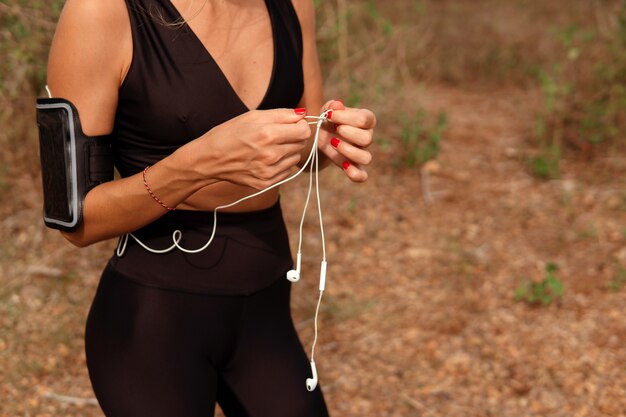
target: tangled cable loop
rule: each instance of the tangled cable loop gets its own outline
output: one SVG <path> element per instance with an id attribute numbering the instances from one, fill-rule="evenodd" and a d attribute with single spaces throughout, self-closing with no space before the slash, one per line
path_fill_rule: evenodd
<path id="1" fill-rule="evenodd" d="M 177 229 L 172 234 L 172 245 L 162 249 L 155 249 L 148 246 L 132 233 L 125 234 L 120 237 L 116 250 L 117 257 L 120 257 L 124 255 L 130 237 L 146 250 L 152 253 L 159 254 L 167 253 L 175 249 L 178 249 L 185 253 L 194 254 L 204 251 L 212 242 L 215 236 L 217 225 L 217 211 L 232 207 L 244 201 L 258 196 L 266 192 L 294 179 L 302 173 L 309 166 L 310 172 L 309 191 L 303 213 L 300 229 L 300 238 L 299 251 L 301 246 L 302 225 L 311 193 L 313 166 L 315 166 L 316 176 L 316 182 L 317 184 L 318 160 L 318 148 L 319 136 L 322 125 L 327 121 L 330 109 L 317 116 L 305 116 L 305 119 L 310 119 L 306 123 L 316 125 L 316 131 L 313 145 L 305 163 L 302 166 L 295 174 L 262 190 L 225 205 L 218 206 L 213 210 L 214 214 L 213 228 L 209 240 L 202 247 L 195 249 L 189 249 L 182 246 L 180 242 L 183 236 L 182 231 Z M 318 201 L 318 207 L 320 214 L 320 225 L 321 223 L 321 207 L 319 203 L 319 187 L 317 187 Z M 325 247 L 322 228 L 322 236 L 324 259 L 325 261 Z"/>

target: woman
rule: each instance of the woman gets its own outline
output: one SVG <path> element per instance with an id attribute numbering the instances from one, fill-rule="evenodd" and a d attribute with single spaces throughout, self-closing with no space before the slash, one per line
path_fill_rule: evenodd
<path id="1" fill-rule="evenodd" d="M 123 178 L 95 187 L 85 198 L 83 223 L 78 231 L 63 235 L 79 247 L 132 232 L 147 246 L 161 248 L 171 245 L 173 230 L 181 230 L 181 245 L 191 248 L 202 246 L 212 231 L 212 210 L 287 178 L 306 159 L 312 143 L 306 108 L 314 115 L 332 109 L 319 137 L 320 164 L 338 166 L 354 182 L 365 181 L 375 117 L 370 110 L 346 108 L 341 101 L 331 100 L 322 106 L 322 82 L 315 44 L 314 10 L 311 0 L 67 0 L 49 54 L 48 84 L 54 96 L 66 98 L 76 105 L 86 135 L 113 134 L 116 166 Z M 194 255 L 175 250 L 164 254 L 151 253 L 131 238 L 123 254 L 113 256 L 104 271 L 87 320 L 86 337 L 87 364 L 94 391 L 106 416 L 210 416 L 217 401 L 228 416 L 323 416 L 328 415 L 320 389 L 308 392 L 303 385 L 312 370 L 292 324 L 289 308 L 290 283 L 284 277 L 293 264 L 278 200 L 277 188 L 219 213 L 216 239 L 206 250 Z"/>

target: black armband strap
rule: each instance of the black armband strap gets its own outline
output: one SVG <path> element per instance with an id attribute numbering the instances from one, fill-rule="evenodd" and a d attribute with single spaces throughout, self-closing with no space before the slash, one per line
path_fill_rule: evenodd
<path id="1" fill-rule="evenodd" d="M 37 122 L 39 131 L 40 154 L 44 200 L 44 222 L 48 227 L 71 232 L 79 228 L 81 224 L 84 198 L 90 190 L 101 183 L 113 180 L 113 163 L 112 140 L 111 135 L 99 136 L 88 136 L 83 133 L 77 111 L 74 105 L 67 100 L 59 98 L 39 98 L 37 102 Z"/>

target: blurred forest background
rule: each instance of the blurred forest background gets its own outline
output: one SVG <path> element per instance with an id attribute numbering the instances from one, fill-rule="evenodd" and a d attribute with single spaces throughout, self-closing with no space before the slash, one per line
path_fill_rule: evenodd
<path id="1" fill-rule="evenodd" d="M 319 44 L 328 98 L 343 97 L 348 105 L 373 108 L 380 120 L 368 184 L 351 186 L 339 170 L 327 170 L 322 184 L 325 219 L 329 244 L 329 283 L 322 309 L 318 372 L 331 412 L 336 416 L 612 416 L 626 416 L 626 50 L 626 2 L 617 0 L 336 0 L 316 1 Z M 116 242 L 105 242 L 79 251 L 42 224 L 38 147 L 34 118 L 34 98 L 43 93 L 49 44 L 63 0 L 0 0 L 0 280 L 0 416 L 101 416 L 89 384 L 83 350 L 84 322 L 103 266 Z M 298 330 L 306 346 L 310 345 L 316 296 L 315 269 L 320 248 L 313 215 L 307 225 L 304 266 L 311 274 L 294 288 L 293 307 Z M 297 180 L 285 189 L 297 208 L 304 203 L 306 180 Z M 287 210 L 286 220 L 293 237 L 297 227 L 297 210 Z"/>

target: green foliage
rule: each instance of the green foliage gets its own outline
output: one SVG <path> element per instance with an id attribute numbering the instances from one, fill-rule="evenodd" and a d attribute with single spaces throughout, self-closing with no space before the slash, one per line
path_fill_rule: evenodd
<path id="1" fill-rule="evenodd" d="M 530 161 L 531 171 L 540 178 L 549 179 L 558 177 L 558 161 L 561 155 L 561 150 L 566 144 L 590 157 L 593 147 L 603 144 L 623 147 L 626 143 L 624 135 L 619 133 L 626 129 L 626 2 L 622 1 L 618 10 L 614 27 L 601 31 L 596 27 L 584 30 L 576 25 L 569 25 L 554 33 L 560 44 L 559 61 L 548 69 L 538 71 L 537 77 L 543 92 L 543 109 L 538 113 L 535 134 L 542 155 Z"/>
<path id="2" fill-rule="evenodd" d="M 383 34 L 388 37 L 392 34 L 393 29 L 393 25 L 390 20 L 382 16 L 374 0 L 367 0 L 366 5 L 367 10 L 370 18 L 378 24 L 381 29 Z"/>
<path id="3" fill-rule="evenodd" d="M 4 99 L 9 99 L 38 93 L 45 82 L 45 71 L 49 44 L 54 28 L 56 20 L 64 2 L 60 0 L 55 0 L 48 2 L 33 0 L 8 1 L 0 9 L 0 64 L 0 92 Z M 0 109 L 0 119 L 4 112 Z"/>
<path id="4" fill-rule="evenodd" d="M 342 1 L 322 3 L 316 8 L 317 42 L 318 54 L 327 85 L 333 86 L 335 90 L 331 93 L 333 97 L 342 97 L 348 106 L 372 108 L 372 103 L 389 99 L 391 90 L 397 85 L 398 73 L 395 58 L 397 51 L 398 39 L 402 37 L 402 25 L 392 17 L 388 3 L 377 0 L 368 0 L 360 2 L 342 0 Z M 402 2 L 394 2 L 395 7 Z"/>
<path id="5" fill-rule="evenodd" d="M 0 191 L 6 191 L 14 187 L 14 175 L 37 172 L 39 164 L 37 151 L 36 126 L 33 113 L 35 97 L 41 94 L 47 78 L 46 74 L 48 51 L 58 16 L 65 0 L 0 0 L 0 146 L 3 150 L 0 161 Z"/>
<path id="6" fill-rule="evenodd" d="M 532 173 L 537 177 L 546 180 L 559 178 L 560 174 L 560 170 L 559 166 L 561 157 L 560 147 L 555 145 L 548 145 L 543 148 L 539 154 L 533 157 L 529 158 L 527 164 Z"/>
<path id="7" fill-rule="evenodd" d="M 620 265 L 613 279 L 609 283 L 608 287 L 611 292 L 617 292 L 621 290 L 626 284 L 626 268 Z"/>
<path id="8" fill-rule="evenodd" d="M 425 14 L 426 12 L 426 5 L 424 0 L 413 0 L 413 5 L 414 11 L 420 15 Z"/>
<path id="9" fill-rule="evenodd" d="M 427 112 L 423 109 L 419 109 L 412 118 L 405 114 L 401 114 L 401 120 L 402 130 L 400 135 L 402 147 L 402 162 L 406 167 L 411 168 L 436 158 L 438 156 L 443 135 L 447 127 L 447 114 L 443 112 L 438 113 L 435 121 L 429 123 Z"/>
<path id="10" fill-rule="evenodd" d="M 367 86 L 352 75 L 349 79 L 349 87 L 348 94 L 345 100 L 345 104 L 349 107 L 360 107 L 362 99 L 362 91 Z"/>
<path id="11" fill-rule="evenodd" d="M 523 301 L 530 305 L 549 305 L 564 294 L 564 285 L 560 279 L 555 274 L 559 267 L 554 263 L 548 263 L 545 268 L 546 274 L 543 280 L 539 282 L 524 281 L 516 290 L 514 297 L 516 301 Z"/>
<path id="12" fill-rule="evenodd" d="M 357 210 L 359 203 L 359 199 L 356 197 L 351 197 L 348 203 L 348 211 L 352 214 L 354 214 L 358 211 Z"/>

